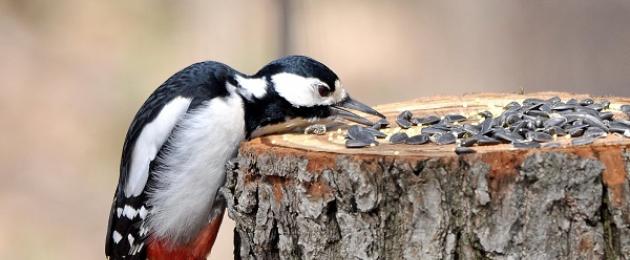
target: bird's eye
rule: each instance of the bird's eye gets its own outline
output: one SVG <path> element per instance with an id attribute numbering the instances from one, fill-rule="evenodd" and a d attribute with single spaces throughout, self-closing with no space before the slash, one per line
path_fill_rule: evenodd
<path id="1" fill-rule="evenodd" d="M 317 86 L 320 96 L 325 97 L 330 95 L 331 93 L 330 89 L 326 86 L 322 85 L 319 85 Z"/>

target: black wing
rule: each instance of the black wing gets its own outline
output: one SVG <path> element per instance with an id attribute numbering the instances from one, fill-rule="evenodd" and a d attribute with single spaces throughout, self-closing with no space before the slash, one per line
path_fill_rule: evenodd
<path id="1" fill-rule="evenodd" d="M 209 61 L 194 64 L 175 74 L 153 92 L 138 111 L 129 127 L 123 147 L 120 169 L 119 183 L 116 189 L 111 208 L 106 238 L 105 253 L 111 259 L 146 259 L 145 240 L 150 232 L 143 226 L 146 215 L 150 210 L 150 205 L 146 204 L 147 199 L 146 187 L 151 183 L 152 177 L 151 173 L 159 164 L 158 160 L 151 161 L 149 165 L 149 175 L 145 189 L 140 195 L 127 197 L 123 192 L 125 187 L 131 166 L 133 147 L 144 127 L 155 119 L 166 104 L 177 97 L 193 98 L 188 110 L 194 109 L 205 101 L 215 97 L 225 96 L 229 94 L 224 84 L 229 81 L 234 84 L 232 75 L 237 72 L 223 64 Z"/>

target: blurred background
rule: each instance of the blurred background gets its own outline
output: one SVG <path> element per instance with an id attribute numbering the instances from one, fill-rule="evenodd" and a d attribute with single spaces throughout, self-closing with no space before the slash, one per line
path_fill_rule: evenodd
<path id="1" fill-rule="evenodd" d="M 130 120 L 150 92 L 172 74 L 191 63 L 209 59 L 223 62 L 246 73 L 253 73 L 267 62 L 287 54 L 305 54 L 320 60 L 335 70 L 354 97 L 370 104 L 384 103 L 431 95 L 453 95 L 476 92 L 527 92 L 551 90 L 608 95 L 630 96 L 630 0 L 591 0 L 466 1 L 444 0 L 401 1 L 263 0 L 259 1 L 143 0 L 130 1 L 32 0 L 0 0 L 0 200 L 0 259 L 103 259 L 105 232 L 110 204 L 117 180 L 121 147 Z M 230 259 L 232 251 L 232 223 L 227 219 L 211 259 Z"/>

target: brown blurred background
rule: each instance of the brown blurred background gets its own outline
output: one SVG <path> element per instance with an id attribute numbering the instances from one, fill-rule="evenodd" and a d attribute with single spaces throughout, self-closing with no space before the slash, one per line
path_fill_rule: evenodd
<path id="1" fill-rule="evenodd" d="M 138 0 L 134 1 L 28 0 L 0 0 L 0 215 L 0 259 L 104 259 L 103 247 L 109 207 L 117 179 L 121 145 L 130 120 L 149 93 L 174 72 L 196 61 L 211 59 L 224 62 L 246 73 L 252 73 L 269 61 L 285 54 L 305 54 L 323 61 L 338 73 L 353 96 L 370 104 L 390 102 L 421 96 L 493 91 L 507 92 L 557 90 L 604 95 L 630 95 L 630 0 L 483 1 L 430 0 L 416 1 L 314 1 L 268 0 L 264 1 Z M 232 250 L 231 223 L 227 220 L 212 259 L 230 259 Z"/>

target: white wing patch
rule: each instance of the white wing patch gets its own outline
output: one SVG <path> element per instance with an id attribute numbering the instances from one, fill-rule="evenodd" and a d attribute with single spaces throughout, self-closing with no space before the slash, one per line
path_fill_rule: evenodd
<path id="1" fill-rule="evenodd" d="M 241 89 L 239 89 L 239 93 L 249 100 L 252 101 L 252 96 L 259 99 L 267 94 L 267 81 L 263 78 L 247 78 L 236 75 L 236 80 L 241 87 Z"/>
<path id="2" fill-rule="evenodd" d="M 156 118 L 151 122 L 145 125 L 137 139 L 134 145 L 132 154 L 130 170 L 124 191 L 126 197 L 137 196 L 141 194 L 146 184 L 149 173 L 149 163 L 153 160 L 179 120 L 186 112 L 192 100 L 191 98 L 177 97 L 164 106 Z"/>

